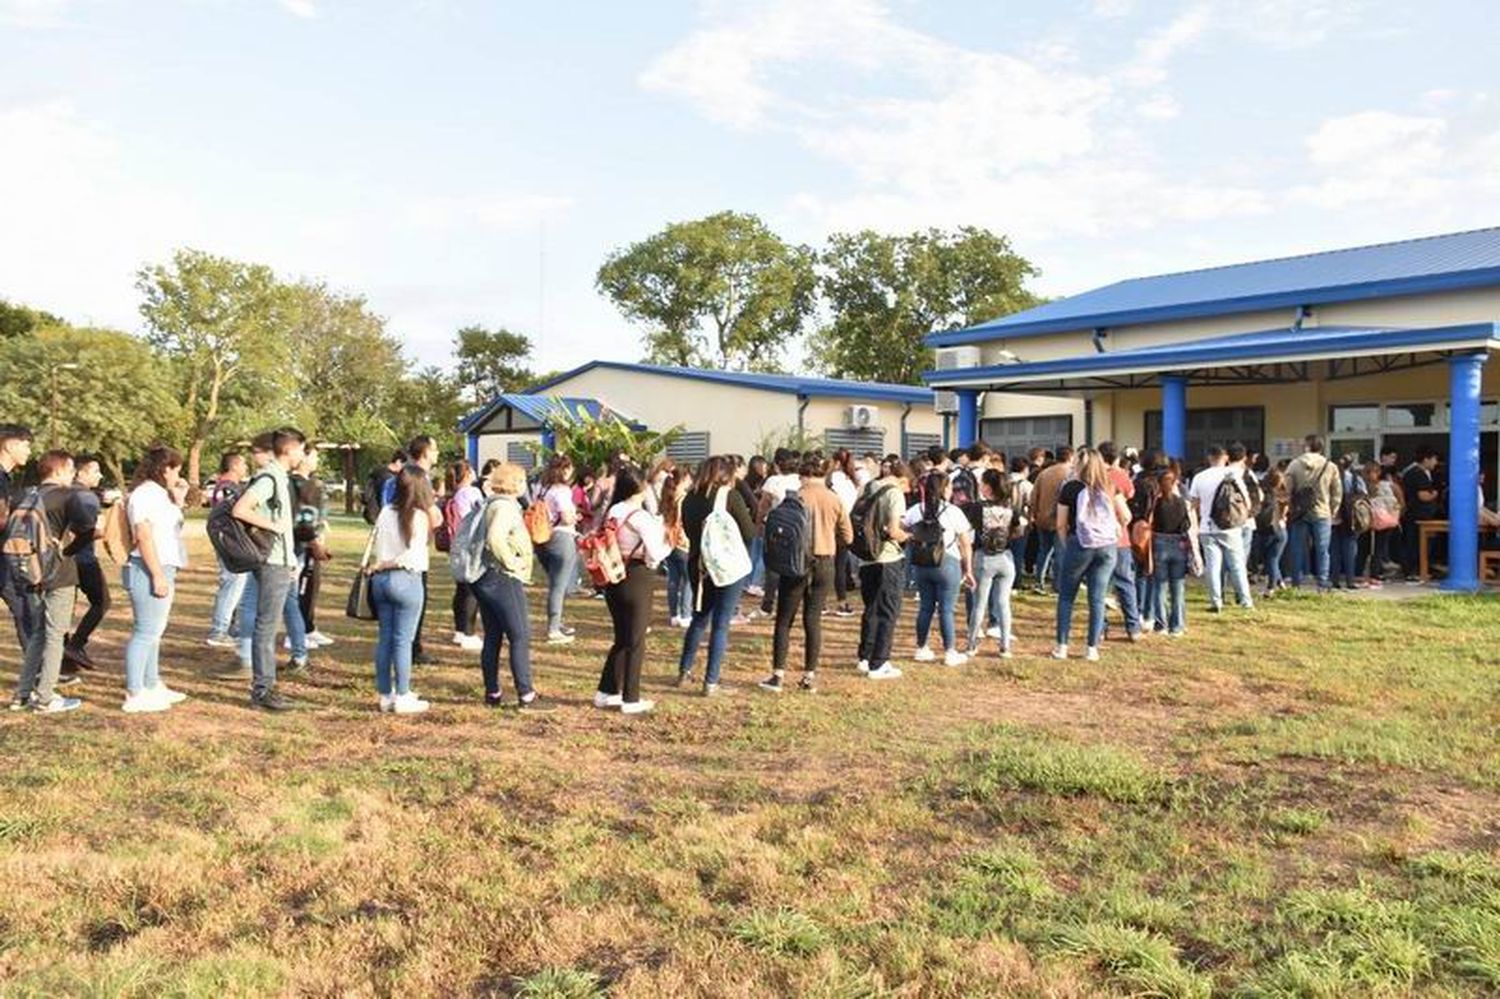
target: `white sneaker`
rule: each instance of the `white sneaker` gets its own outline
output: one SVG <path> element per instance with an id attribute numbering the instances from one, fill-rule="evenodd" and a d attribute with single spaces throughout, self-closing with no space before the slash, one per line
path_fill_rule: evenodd
<path id="1" fill-rule="evenodd" d="M 945 651 L 944 660 L 944 665 L 948 667 L 957 667 L 966 664 L 968 660 L 968 655 L 955 649 Z"/>
<path id="2" fill-rule="evenodd" d="M 870 671 L 870 665 L 868 660 L 860 660 L 857 664 L 856 668 L 859 673 L 864 674 L 868 674 Z"/>
<path id="3" fill-rule="evenodd" d="M 1068 650 L 1066 645 L 1056 645 L 1051 654 L 1051 658 L 1058 660 L 1066 660 L 1068 657 Z"/>
<path id="4" fill-rule="evenodd" d="M 999 657 L 1002 659 L 1009 659 L 1013 658 L 1013 654 L 1011 648 L 1008 646 L 1003 645 L 999 652 Z"/>
<path id="5" fill-rule="evenodd" d="M 482 651 L 484 644 L 483 639 L 477 635 L 464 635 L 462 641 L 458 643 L 463 650 L 470 651 Z"/>
<path id="6" fill-rule="evenodd" d="M 142 690 L 133 694 L 128 693 L 122 704 L 121 710 L 126 713 L 150 713 L 168 711 L 172 705 L 160 697 L 154 696 L 151 690 Z"/>
<path id="7" fill-rule="evenodd" d="M 985 636 L 996 639 L 1002 639 L 1004 635 L 1003 631 L 998 626 L 994 626 L 987 629 Z"/>
<path id="8" fill-rule="evenodd" d="M 310 646 L 325 647 L 334 644 L 334 639 L 318 630 L 310 632 L 307 636 L 307 640 Z"/>
<path id="9" fill-rule="evenodd" d="M 158 682 L 156 686 L 148 688 L 145 692 L 161 700 L 169 706 L 180 703 L 188 699 L 187 694 L 169 688 L 163 682 Z"/>
<path id="10" fill-rule="evenodd" d="M 1099 648 L 1092 646 L 1086 648 L 1085 660 L 1091 662 L 1098 662 L 1100 659 Z"/>
<path id="11" fill-rule="evenodd" d="M 920 663 L 930 662 L 934 661 L 936 657 L 934 652 L 930 647 L 924 646 L 919 648 L 914 652 L 913 661 Z"/>
<path id="12" fill-rule="evenodd" d="M 623 703 L 623 699 L 621 695 L 617 694 L 607 694 L 595 691 L 593 705 L 600 709 L 606 709 L 610 708 L 621 707 Z"/>
<path id="13" fill-rule="evenodd" d="M 620 704 L 621 713 L 629 715 L 646 713 L 650 711 L 654 708 L 654 701 L 644 699 L 636 702 L 624 703 Z"/>
<path id="14" fill-rule="evenodd" d="M 430 703 L 419 698 L 413 693 L 408 693 L 404 695 L 398 694 L 394 696 L 392 710 L 396 714 L 416 714 L 428 711 Z"/>
<path id="15" fill-rule="evenodd" d="M 204 644 L 210 647 L 223 648 L 236 648 L 238 645 L 238 639 L 227 635 L 211 635 L 204 639 Z"/>
<path id="16" fill-rule="evenodd" d="M 877 668 L 870 669 L 867 675 L 870 680 L 882 680 L 898 678 L 902 676 L 902 671 L 888 662 Z"/>
<path id="17" fill-rule="evenodd" d="M 546 642 L 550 645 L 564 645 L 571 644 L 574 640 L 574 636 L 561 632 L 550 632 L 547 637 Z"/>
<path id="18" fill-rule="evenodd" d="M 468 636 L 461 632 L 454 631 L 451 640 L 451 644 L 462 647 L 464 646 Z"/>
<path id="19" fill-rule="evenodd" d="M 394 694 L 380 694 L 378 698 L 378 710 L 382 713 L 391 713 L 394 709 L 396 698 Z"/>

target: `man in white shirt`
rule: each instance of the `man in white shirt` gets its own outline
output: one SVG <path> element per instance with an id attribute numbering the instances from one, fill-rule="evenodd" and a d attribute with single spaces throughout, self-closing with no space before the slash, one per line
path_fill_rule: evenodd
<path id="1" fill-rule="evenodd" d="M 1248 579 L 1243 542 L 1243 523 L 1223 528 L 1213 520 L 1214 500 L 1224 479 L 1231 479 L 1239 490 L 1245 490 L 1238 469 L 1228 464 L 1228 457 L 1223 448 L 1215 445 L 1208 450 L 1208 467 L 1194 476 L 1189 491 L 1189 502 L 1197 510 L 1204 564 L 1204 573 L 1209 591 L 1211 612 L 1218 613 L 1222 610 L 1222 573 L 1227 565 L 1239 604 L 1247 609 L 1253 606 Z"/>

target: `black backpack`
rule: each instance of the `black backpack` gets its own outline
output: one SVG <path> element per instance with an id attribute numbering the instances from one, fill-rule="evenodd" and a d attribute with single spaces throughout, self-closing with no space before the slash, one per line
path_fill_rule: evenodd
<path id="1" fill-rule="evenodd" d="M 958 470 L 952 478 L 951 501 L 960 508 L 964 508 L 979 499 L 979 489 L 977 480 L 973 472 L 966 467 Z"/>
<path id="2" fill-rule="evenodd" d="M 363 515 L 366 522 L 370 525 L 374 525 L 383 506 L 382 497 L 386 480 L 387 470 L 383 469 L 378 469 L 368 477 L 363 498 Z"/>
<path id="3" fill-rule="evenodd" d="M 767 569 L 782 578 L 800 579 L 808 575 L 811 559 L 811 525 L 809 515 L 799 495 L 789 492 L 782 501 L 767 514 L 764 526 L 764 561 Z"/>
<path id="4" fill-rule="evenodd" d="M 923 516 L 913 527 L 910 533 L 911 561 L 914 566 L 933 568 L 941 565 L 946 551 L 944 533 L 940 518 L 944 505 L 939 505 L 935 511 L 924 507 Z"/>
<path id="5" fill-rule="evenodd" d="M 848 549 L 861 561 L 873 561 L 880 546 L 886 539 L 887 532 L 884 525 L 875 526 L 870 523 L 873 514 L 888 493 L 896 487 L 887 485 L 876 489 L 866 489 L 858 498 L 851 511 L 851 519 L 853 526 L 853 541 Z"/>
<path id="6" fill-rule="evenodd" d="M 220 500 L 210 511 L 206 524 L 206 532 L 213 548 L 224 568 L 231 573 L 250 572 L 266 564 L 275 538 L 274 533 L 254 527 L 232 515 L 235 504 L 244 491 L 261 476 L 254 476 L 242 487 L 224 487 Z M 274 511 L 279 511 L 282 503 L 274 494 L 268 505 Z"/>

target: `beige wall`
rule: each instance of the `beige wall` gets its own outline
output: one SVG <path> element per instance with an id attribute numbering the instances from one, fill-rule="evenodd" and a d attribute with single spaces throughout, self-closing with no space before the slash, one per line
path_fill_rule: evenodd
<path id="1" fill-rule="evenodd" d="M 481 435 L 478 439 L 478 454 L 480 466 L 492 458 L 502 460 L 508 460 L 508 445 L 513 442 L 540 443 L 540 434 L 536 432 L 517 432 L 515 433 Z"/>

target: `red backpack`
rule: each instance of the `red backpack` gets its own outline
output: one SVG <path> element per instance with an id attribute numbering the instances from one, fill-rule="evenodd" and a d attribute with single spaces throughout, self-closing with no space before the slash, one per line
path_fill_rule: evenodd
<path id="1" fill-rule="evenodd" d="M 586 570 L 595 586 L 602 587 L 617 584 L 625 579 L 627 572 L 626 560 L 619 547 L 618 538 L 619 523 L 613 519 L 608 519 L 595 531 L 579 538 L 578 546 Z"/>
<path id="2" fill-rule="evenodd" d="M 442 521 L 434 532 L 434 544 L 438 551 L 447 552 L 451 551 L 452 539 L 457 536 L 459 524 L 462 519 L 457 510 L 456 496 L 448 498 L 442 509 Z"/>

